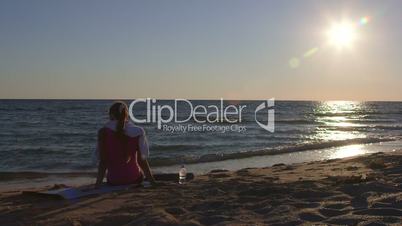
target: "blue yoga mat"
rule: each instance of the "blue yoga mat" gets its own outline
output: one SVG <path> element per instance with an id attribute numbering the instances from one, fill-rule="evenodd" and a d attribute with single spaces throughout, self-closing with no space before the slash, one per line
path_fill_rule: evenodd
<path id="1" fill-rule="evenodd" d="M 50 197 L 69 200 L 77 199 L 83 197 L 94 195 L 98 195 L 113 192 L 122 191 L 137 186 L 142 186 L 139 184 L 124 185 L 116 186 L 108 185 L 107 183 L 103 183 L 99 188 L 94 188 L 90 186 L 72 187 L 66 187 L 51 189 L 43 191 L 23 191 L 23 194 L 27 194 L 31 195 L 40 196 Z M 178 182 L 178 174 L 155 174 L 154 176 L 157 181 L 167 181 Z M 187 181 L 194 180 L 194 173 L 188 173 L 186 177 Z M 149 187 L 149 185 L 141 184 L 145 187 Z"/>
<path id="2" fill-rule="evenodd" d="M 23 194 L 37 195 L 44 196 L 59 198 L 69 200 L 75 199 L 88 196 L 95 195 L 103 194 L 113 192 L 119 191 L 126 190 L 133 186 L 133 185 L 112 186 L 105 183 L 106 184 L 102 184 L 99 188 L 77 188 L 73 187 L 54 189 L 55 190 L 37 191 L 24 191 Z"/>

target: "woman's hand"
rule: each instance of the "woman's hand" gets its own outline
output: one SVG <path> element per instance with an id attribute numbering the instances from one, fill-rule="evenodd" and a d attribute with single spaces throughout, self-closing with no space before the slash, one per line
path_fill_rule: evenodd
<path id="1" fill-rule="evenodd" d="M 99 149 L 100 159 L 98 166 L 98 170 L 97 175 L 96 182 L 94 186 L 95 190 L 97 188 L 99 188 L 103 181 L 106 171 L 106 154 L 104 142 L 105 140 L 105 133 L 104 129 L 100 129 L 98 132 L 98 145 Z"/>

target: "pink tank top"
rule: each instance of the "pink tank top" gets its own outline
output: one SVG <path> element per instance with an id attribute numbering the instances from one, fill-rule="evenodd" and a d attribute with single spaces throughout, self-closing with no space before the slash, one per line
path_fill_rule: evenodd
<path id="1" fill-rule="evenodd" d="M 135 137 L 128 137 L 128 135 L 124 141 L 118 136 L 116 132 L 112 130 L 107 128 L 103 128 L 105 135 L 104 147 L 106 152 L 107 181 L 109 184 L 116 185 L 123 185 L 128 184 L 137 183 L 141 182 L 143 176 L 139 166 L 137 162 L 137 153 L 139 150 L 139 136 Z M 127 162 L 127 150 L 129 153 L 131 158 L 129 162 Z"/>

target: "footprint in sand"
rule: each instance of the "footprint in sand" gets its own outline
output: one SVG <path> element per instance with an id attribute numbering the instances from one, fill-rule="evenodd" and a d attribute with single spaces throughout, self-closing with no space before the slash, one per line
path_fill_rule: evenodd
<path id="1" fill-rule="evenodd" d="M 177 215 L 181 215 L 187 212 L 182 208 L 174 207 L 169 207 L 171 208 L 166 208 L 165 211 L 170 214 Z"/>
<path id="2" fill-rule="evenodd" d="M 227 221 L 229 221 L 234 220 L 230 217 L 229 217 L 221 215 L 217 215 L 213 216 L 210 216 L 199 219 L 199 222 L 204 225 L 213 225 Z"/>
<path id="3" fill-rule="evenodd" d="M 372 209 L 359 210 L 354 212 L 354 214 L 359 215 L 366 215 L 383 216 L 397 216 L 401 217 L 402 215 L 402 211 L 397 209 L 389 208 L 370 208 Z"/>
<path id="4" fill-rule="evenodd" d="M 321 214 L 326 217 L 332 217 L 337 216 L 344 215 L 350 212 L 350 210 L 339 210 L 326 208 L 323 208 L 319 209 L 320 214 Z"/>
<path id="5" fill-rule="evenodd" d="M 362 221 L 362 220 L 354 218 L 335 218 L 331 219 L 324 222 L 327 223 L 337 225 L 356 225 L 360 222 Z"/>
<path id="6" fill-rule="evenodd" d="M 299 214 L 299 218 L 305 221 L 314 222 L 319 222 L 324 220 L 326 219 L 322 216 L 318 214 L 311 212 L 303 212 Z"/>
<path id="7" fill-rule="evenodd" d="M 324 208 L 330 209 L 334 209 L 339 210 L 343 209 L 349 206 L 349 204 L 347 203 L 333 203 L 335 204 L 330 204 L 324 205 Z"/>

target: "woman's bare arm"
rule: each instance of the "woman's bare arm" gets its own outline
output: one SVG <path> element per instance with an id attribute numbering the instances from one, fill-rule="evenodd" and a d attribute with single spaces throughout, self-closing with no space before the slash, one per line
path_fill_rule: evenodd
<path id="1" fill-rule="evenodd" d="M 95 187 L 99 187 L 102 184 L 104 176 L 105 176 L 106 168 L 106 160 L 104 146 L 104 131 L 102 128 L 98 133 L 98 144 L 100 160 L 98 167 L 97 179 L 96 180 Z"/>
<path id="2" fill-rule="evenodd" d="M 147 159 L 143 159 L 140 153 L 141 152 L 137 152 L 137 161 L 142 170 L 145 175 L 145 176 L 151 183 L 155 183 L 155 180 L 153 176 L 148 162 Z"/>

